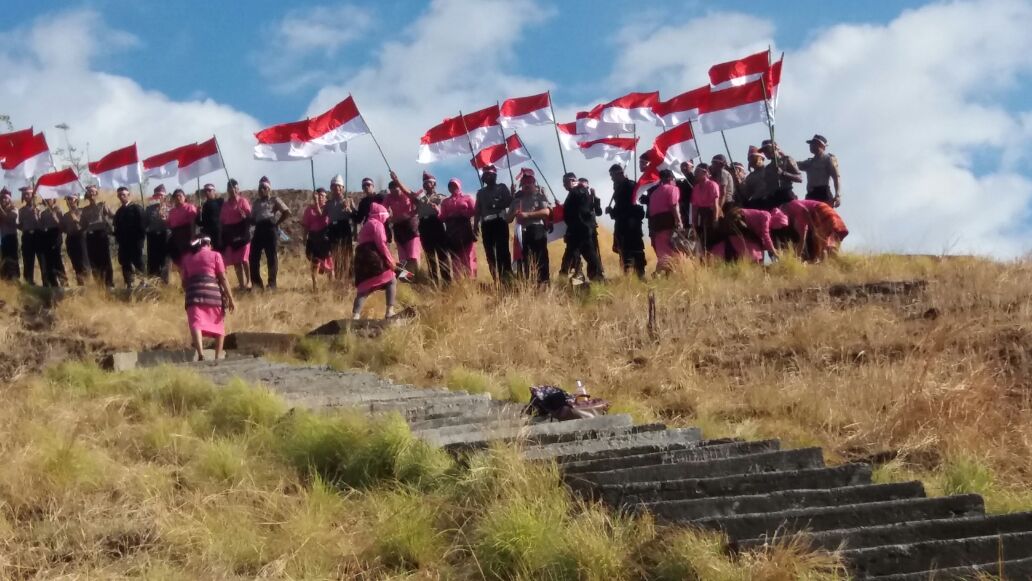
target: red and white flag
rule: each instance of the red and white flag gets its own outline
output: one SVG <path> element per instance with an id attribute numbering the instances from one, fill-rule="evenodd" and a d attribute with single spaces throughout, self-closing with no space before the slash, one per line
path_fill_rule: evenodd
<path id="1" fill-rule="evenodd" d="M 648 93 L 630 93 L 601 106 L 600 121 L 609 123 L 628 124 L 640 122 L 657 123 L 657 117 L 653 111 L 653 107 L 659 103 L 659 93 L 657 91 Z"/>
<path id="2" fill-rule="evenodd" d="M 700 107 L 711 91 L 710 86 L 704 86 L 676 96 L 666 101 L 659 102 L 653 109 L 661 125 L 668 128 L 676 126 L 689 121 L 693 122 L 698 121 Z"/>
<path id="3" fill-rule="evenodd" d="M 577 132 L 577 122 L 570 122 L 556 125 L 560 142 L 563 148 L 567 150 L 575 150 L 579 149 L 579 145 L 580 137 Z"/>
<path id="4" fill-rule="evenodd" d="M 37 182 L 36 187 L 36 194 L 43 199 L 56 199 L 73 196 L 77 196 L 82 194 L 84 190 L 76 174 L 72 168 L 66 168 L 66 169 L 42 175 Z"/>
<path id="5" fill-rule="evenodd" d="M 657 164 L 650 162 L 645 169 L 640 175 L 635 187 L 632 199 L 632 203 L 636 203 L 638 199 L 648 191 L 648 189 L 660 183 L 659 174 L 659 169 Z"/>
<path id="6" fill-rule="evenodd" d="M 0 134 L 0 163 L 2 163 L 8 154 L 14 149 L 15 145 L 24 141 L 32 138 L 34 134 L 33 127 L 4 134 Z"/>
<path id="7" fill-rule="evenodd" d="M 580 150 L 587 159 L 602 158 L 608 161 L 615 161 L 627 164 L 631 161 L 638 138 L 611 137 L 578 143 Z"/>
<path id="8" fill-rule="evenodd" d="M 516 128 L 539 125 L 545 125 L 554 123 L 554 118 L 551 107 L 550 94 L 548 92 L 526 97 L 508 99 L 502 103 L 500 109 L 500 124 L 505 128 Z"/>
<path id="9" fill-rule="evenodd" d="M 178 178 L 180 185 L 186 184 L 190 181 L 217 170 L 225 169 L 215 136 L 204 142 L 198 143 L 181 151 L 178 160 Z"/>
<path id="10" fill-rule="evenodd" d="M 709 71 L 710 83 L 714 91 L 743 85 L 761 78 L 767 72 L 771 65 L 770 60 L 770 54 L 769 49 L 740 59 L 726 62 L 712 66 Z"/>
<path id="11" fill-rule="evenodd" d="M 768 104 L 765 100 L 764 81 L 762 78 L 746 84 L 712 92 L 700 108 L 700 118 L 699 122 L 702 132 L 709 133 L 730 129 L 756 123 L 769 123 Z"/>
<path id="12" fill-rule="evenodd" d="M 151 179 L 164 179 L 175 177 L 178 173 L 180 156 L 185 152 L 193 148 L 197 144 L 188 144 L 144 159 L 142 163 L 144 177 Z"/>
<path id="13" fill-rule="evenodd" d="M 591 110 L 586 112 L 578 112 L 576 115 L 576 129 L 581 140 L 585 141 L 610 137 L 615 137 L 620 135 L 633 133 L 635 129 L 633 123 L 613 123 L 602 121 L 602 105 L 598 105 Z"/>
<path id="14" fill-rule="evenodd" d="M 501 126 L 499 125 L 500 111 L 497 104 L 479 111 L 446 119 L 422 136 L 417 161 L 424 164 L 433 162 L 449 157 L 466 154 L 490 145 L 501 144 L 504 140 Z"/>
<path id="15" fill-rule="evenodd" d="M 349 96 L 330 110 L 310 119 L 273 126 L 265 129 L 255 134 L 258 142 L 254 149 L 254 158 L 275 161 L 293 160 L 309 158 L 323 151 L 346 152 L 346 142 L 356 137 L 370 133 L 369 129 L 358 110 L 353 98 Z"/>
<path id="16" fill-rule="evenodd" d="M 106 155 L 97 161 L 88 163 L 89 170 L 98 180 L 99 186 L 104 189 L 116 189 L 120 187 L 138 184 L 142 182 L 137 147 L 135 143 L 133 145 L 117 150 Z"/>
<path id="17" fill-rule="evenodd" d="M 489 165 L 493 165 L 503 168 L 508 168 L 510 164 L 514 167 L 517 165 L 531 160 L 529 153 L 516 133 L 507 138 L 505 144 L 498 144 L 487 147 L 478 152 L 470 162 L 478 171 Z"/>
<path id="18" fill-rule="evenodd" d="M 44 133 L 38 133 L 29 138 L 13 143 L 7 153 L 1 167 L 5 170 L 5 179 L 8 185 L 19 187 L 31 184 L 31 179 L 52 170 L 54 165 Z"/>
<path id="19" fill-rule="evenodd" d="M 681 162 L 693 159 L 699 156 L 696 140 L 690 125 L 686 123 L 675 127 L 660 134 L 655 140 L 651 152 L 650 164 L 657 162 L 657 169 L 677 168 Z"/>

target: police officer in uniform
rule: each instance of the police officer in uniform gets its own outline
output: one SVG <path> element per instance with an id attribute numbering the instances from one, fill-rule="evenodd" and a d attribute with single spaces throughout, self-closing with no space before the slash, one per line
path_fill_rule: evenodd
<path id="1" fill-rule="evenodd" d="M 39 234 L 40 227 L 39 222 L 40 211 L 37 205 L 36 197 L 31 187 L 26 186 L 19 188 L 22 195 L 23 206 L 18 210 L 18 227 L 22 234 L 21 249 L 23 272 L 23 279 L 30 285 L 34 285 L 35 265 L 39 264 L 41 276 L 45 277 L 44 268 L 44 254 Z"/>
<path id="2" fill-rule="evenodd" d="M 165 198 L 166 190 L 164 185 L 159 185 L 153 189 L 152 202 L 145 209 L 146 223 L 147 275 L 153 277 L 157 277 L 167 284 L 169 275 L 168 266 L 168 249 L 170 233 L 167 223 L 169 209 Z"/>
<path id="3" fill-rule="evenodd" d="M 118 261 L 121 267 L 124 283 L 127 289 L 133 289 L 135 275 L 144 273 L 143 249 L 146 236 L 144 210 L 137 204 L 130 200 L 130 193 L 127 187 L 121 187 L 116 191 L 120 205 L 113 218 L 114 235 L 118 246 Z"/>
<path id="4" fill-rule="evenodd" d="M 505 215 L 514 198 L 508 186 L 497 182 L 497 168 L 493 165 L 487 165 L 482 172 L 483 187 L 477 191 L 475 210 L 474 231 L 480 233 L 491 274 L 495 281 L 507 282 L 512 276 L 511 254 L 509 248 L 509 230 Z"/>
<path id="5" fill-rule="evenodd" d="M 644 279 L 646 270 L 646 259 L 642 224 L 645 214 L 644 207 L 636 203 L 635 194 L 636 183 L 626 177 L 623 167 L 619 164 L 613 164 L 609 171 L 613 184 L 613 199 L 607 210 L 614 222 L 614 251 L 619 254 L 624 274 L 630 273 L 632 269 L 639 278 Z"/>
<path id="6" fill-rule="evenodd" d="M 113 215 L 104 202 L 97 200 L 98 190 L 96 186 L 91 185 L 86 188 L 85 198 L 87 205 L 82 208 L 80 222 L 86 237 L 86 247 L 88 260 L 94 279 L 102 283 L 108 289 L 113 289 L 113 269 L 111 257 L 110 243 Z"/>
<path id="7" fill-rule="evenodd" d="M 813 157 L 799 162 L 798 167 L 807 174 L 807 200 L 815 200 L 823 202 L 833 207 L 840 206 L 841 183 L 837 158 L 832 154 L 826 152 L 828 141 L 824 136 L 817 134 L 807 142 Z M 834 196 L 832 193 L 829 181 L 834 184 Z"/>

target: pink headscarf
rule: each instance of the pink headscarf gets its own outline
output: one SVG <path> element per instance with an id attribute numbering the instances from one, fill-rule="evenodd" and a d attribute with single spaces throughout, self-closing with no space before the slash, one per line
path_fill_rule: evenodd
<path id="1" fill-rule="evenodd" d="M 390 215 L 388 210 L 381 204 L 374 202 L 370 204 L 369 213 L 369 219 L 382 223 L 386 223 Z"/>
<path id="2" fill-rule="evenodd" d="M 461 181 L 457 178 L 451 178 L 448 183 L 450 191 L 450 185 L 454 183 L 457 187 L 457 191 L 452 195 L 457 197 L 464 195 L 462 189 L 462 185 Z"/>

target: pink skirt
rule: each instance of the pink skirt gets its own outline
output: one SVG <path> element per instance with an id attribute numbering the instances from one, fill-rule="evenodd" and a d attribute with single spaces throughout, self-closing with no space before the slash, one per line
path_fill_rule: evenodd
<path id="1" fill-rule="evenodd" d="M 410 261 L 414 261 L 418 262 L 420 260 L 422 251 L 420 238 L 417 236 L 404 244 L 396 242 L 399 261 L 403 262 Z"/>
<path id="2" fill-rule="evenodd" d="M 213 306 L 190 306 L 186 308 L 188 326 L 191 331 L 200 330 L 203 336 L 210 337 L 225 336 L 224 321 L 224 308 Z"/>
<path id="3" fill-rule="evenodd" d="M 453 278 L 471 278 L 475 279 L 477 275 L 477 265 L 475 244 L 471 242 L 465 250 L 457 254 L 452 254 L 451 259 Z"/>
<path id="4" fill-rule="evenodd" d="M 677 253 L 672 244 L 671 239 L 673 234 L 673 230 L 667 230 L 662 232 L 657 233 L 652 236 L 652 243 L 657 255 L 657 262 L 660 267 L 669 267 L 671 262 L 676 258 Z"/>
<path id="5" fill-rule="evenodd" d="M 366 295 L 387 286 L 392 281 L 395 279 L 395 274 L 393 270 L 387 270 L 382 273 L 374 277 L 365 280 L 358 284 L 356 288 L 358 295 Z"/>
<path id="6" fill-rule="evenodd" d="M 759 264 L 763 264 L 763 249 L 756 243 L 738 238 L 731 238 L 730 242 L 734 250 L 738 260 L 749 260 Z M 723 241 L 710 248 L 709 253 L 719 259 L 723 260 L 726 255 L 726 249 L 727 241 Z"/>
<path id="7" fill-rule="evenodd" d="M 235 249 L 228 246 L 221 252 L 225 266 L 233 266 L 243 264 L 247 264 L 249 257 L 251 244 L 249 243 L 238 249 Z"/>

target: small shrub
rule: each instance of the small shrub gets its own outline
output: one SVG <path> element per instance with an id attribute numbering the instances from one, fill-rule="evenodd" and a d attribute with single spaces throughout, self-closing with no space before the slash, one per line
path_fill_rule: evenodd
<path id="1" fill-rule="evenodd" d="M 237 442 L 227 439 L 219 439 L 212 441 L 207 441 L 199 443 L 194 453 L 194 457 L 189 464 L 189 471 L 198 482 L 210 482 L 225 485 L 241 481 L 248 470 L 249 458 L 244 448 Z"/>
<path id="2" fill-rule="evenodd" d="M 329 358 L 329 344 L 325 341 L 321 339 L 310 337 L 303 337 L 296 342 L 294 349 L 295 355 L 300 359 L 306 362 L 317 364 L 325 364 Z"/>
<path id="3" fill-rule="evenodd" d="M 994 478 L 991 469 L 975 458 L 964 456 L 956 456 L 948 459 L 942 467 L 942 474 L 943 490 L 945 494 L 986 494 L 992 492 Z"/>
<path id="4" fill-rule="evenodd" d="M 478 561 L 486 574 L 499 579 L 507 579 L 523 577 L 544 578 L 569 578 L 569 570 L 566 575 L 559 575 L 562 567 L 555 545 L 562 540 L 566 505 L 562 504 L 556 505 L 541 499 L 518 496 L 492 506 L 476 527 L 474 551 Z"/>
<path id="5" fill-rule="evenodd" d="M 281 398 L 265 388 L 252 387 L 237 378 L 227 386 L 217 392 L 208 412 L 213 430 L 220 434 L 235 434 L 245 432 L 255 427 L 271 427 L 286 411 L 286 405 Z"/>
<path id="6" fill-rule="evenodd" d="M 444 539 L 436 529 L 438 510 L 437 500 L 412 490 L 397 490 L 369 497 L 373 512 L 373 545 L 372 550 L 376 560 L 393 569 L 414 570 L 439 561 L 445 553 Z"/>
<path id="7" fill-rule="evenodd" d="M 460 365 L 452 368 L 446 373 L 445 382 L 447 387 L 454 391 L 465 391 L 472 394 L 489 394 L 496 399 L 507 399 L 508 395 L 504 389 L 496 383 L 490 375 L 476 370 L 469 369 Z"/>
<path id="8" fill-rule="evenodd" d="M 155 375 L 153 379 L 156 383 L 145 393 L 144 397 L 157 401 L 169 412 L 175 415 L 185 415 L 194 410 L 206 407 L 213 399 L 215 395 L 215 389 L 211 382 L 195 374 L 182 370 L 167 369 L 168 373 L 159 376 Z"/>

